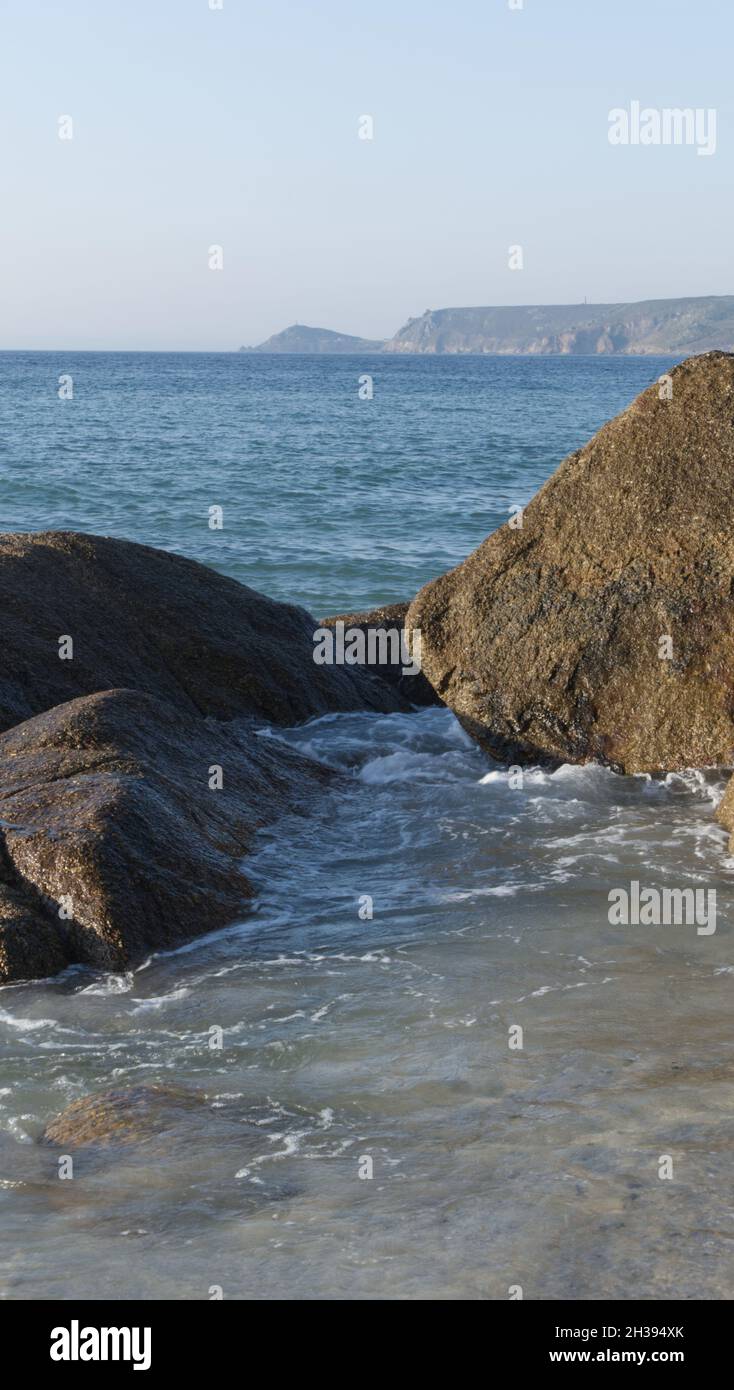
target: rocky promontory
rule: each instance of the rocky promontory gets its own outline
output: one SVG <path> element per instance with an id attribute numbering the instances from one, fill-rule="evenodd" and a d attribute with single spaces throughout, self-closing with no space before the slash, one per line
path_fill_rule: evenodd
<path id="1" fill-rule="evenodd" d="M 508 355 L 627 355 L 672 354 L 678 358 L 715 349 L 734 349 L 734 296 L 708 296 L 621 303 L 463 307 L 428 310 L 419 317 L 410 319 L 384 346 L 383 352 L 438 355 L 470 353 Z"/>
<path id="2" fill-rule="evenodd" d="M 361 338 L 321 328 L 293 325 L 255 347 L 239 349 L 249 353 L 394 354 L 429 355 L 481 354 L 498 355 L 670 355 L 679 358 L 716 349 L 734 350 L 734 295 L 718 295 L 611 303 L 541 304 L 448 307 L 427 311 L 410 319 L 390 338 L 378 340 Z"/>

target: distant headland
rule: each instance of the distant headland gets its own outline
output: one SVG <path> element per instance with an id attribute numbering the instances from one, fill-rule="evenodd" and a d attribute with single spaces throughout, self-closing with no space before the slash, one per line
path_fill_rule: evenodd
<path id="1" fill-rule="evenodd" d="M 734 351 L 734 296 L 709 296 L 641 301 L 637 303 L 449 308 L 427 311 L 418 318 L 412 318 L 390 339 L 376 340 L 295 324 L 256 346 L 240 348 L 242 352 L 334 354 L 358 353 L 572 355 L 692 355 L 716 349 Z"/>

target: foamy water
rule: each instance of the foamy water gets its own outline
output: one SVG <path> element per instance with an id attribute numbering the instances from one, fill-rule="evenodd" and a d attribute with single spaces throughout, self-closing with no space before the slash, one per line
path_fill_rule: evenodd
<path id="1" fill-rule="evenodd" d="M 730 1202 L 734 948 L 730 926 L 733 866 L 712 815 L 724 778 L 697 772 L 660 780 L 621 778 L 598 767 L 527 770 L 521 789 L 470 743 L 448 711 L 427 710 L 407 716 L 335 715 L 286 734 L 286 741 L 342 770 L 343 781 L 322 794 L 308 817 L 293 816 L 262 835 L 248 869 L 260 887 L 256 911 L 241 923 L 118 976 L 74 970 L 55 980 L 0 991 L 0 1041 L 5 1059 L 0 1094 L 1 1285 L 5 1297 L 207 1298 L 216 1285 L 230 1298 L 507 1299 L 510 1285 L 522 1284 L 525 1298 L 730 1297 L 734 1202 Z M 74 1181 L 60 1181 L 48 1154 L 34 1143 L 46 1121 L 77 1095 L 141 1081 L 181 1082 L 208 1097 L 164 1154 L 147 1148 L 105 1158 L 79 1158 Z M 635 879 L 646 885 L 717 888 L 717 931 L 703 938 L 691 927 L 611 927 L 608 892 Z M 662 1154 L 673 1159 L 673 1181 L 657 1177 Z M 508 1048 L 509 1029 L 523 1028 L 523 1050 Z M 209 1048 L 212 1027 L 224 1030 L 222 1051 Z"/>

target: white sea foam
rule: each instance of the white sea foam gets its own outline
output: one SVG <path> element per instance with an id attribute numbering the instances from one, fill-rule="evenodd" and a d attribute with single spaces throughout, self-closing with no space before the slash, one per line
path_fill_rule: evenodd
<path id="1" fill-rule="evenodd" d="M 158 996 L 154 996 L 148 999 L 133 1001 L 133 1006 L 130 1010 L 131 1015 L 162 1009 L 187 997 L 190 992 L 187 986 L 179 986 L 168 993 Z"/>
<path id="2" fill-rule="evenodd" d="M 84 995 L 103 997 L 128 993 L 134 985 L 135 976 L 133 972 L 122 974 L 112 974 L 104 976 L 100 981 L 81 987 L 77 993 Z"/>
<path id="3" fill-rule="evenodd" d="M 27 1018 L 19 1014 L 14 1014 L 9 1010 L 0 1007 L 0 1022 L 22 1033 L 31 1033 L 46 1028 L 57 1028 L 57 1020 L 49 1018 Z"/>

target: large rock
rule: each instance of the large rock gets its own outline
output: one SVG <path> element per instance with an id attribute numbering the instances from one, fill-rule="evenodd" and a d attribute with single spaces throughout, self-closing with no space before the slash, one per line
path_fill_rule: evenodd
<path id="1" fill-rule="evenodd" d="M 129 542 L 70 532 L 0 535 L 0 731 L 74 697 L 117 687 L 136 688 L 168 700 L 183 710 L 227 719 L 247 714 L 280 724 L 295 723 L 333 711 L 369 708 L 384 711 L 407 707 L 390 686 L 363 669 L 316 665 L 313 659 L 315 620 L 302 608 L 276 602 L 187 558 Z M 73 638 L 72 659 L 60 659 L 59 638 Z"/>
<path id="2" fill-rule="evenodd" d="M 521 529 L 505 524 L 457 568 L 423 588 L 408 611 L 408 627 L 422 629 L 423 670 L 439 694 L 483 744 L 500 759 L 584 762 L 595 758 L 628 773 L 730 763 L 734 755 L 734 356 L 714 351 L 670 370 L 670 386 L 654 384 L 580 450 L 567 458 L 526 508 Z"/>
<path id="3" fill-rule="evenodd" d="M 73 962 L 118 969 L 138 960 L 148 951 L 167 948 L 230 922 L 244 913 L 253 889 L 240 863 L 259 827 L 305 802 L 307 795 L 334 775 L 273 739 L 258 736 L 249 724 L 222 724 L 187 713 L 146 693 L 113 689 L 69 702 L 22 724 L 0 737 L 0 982 L 48 975 Z"/>

